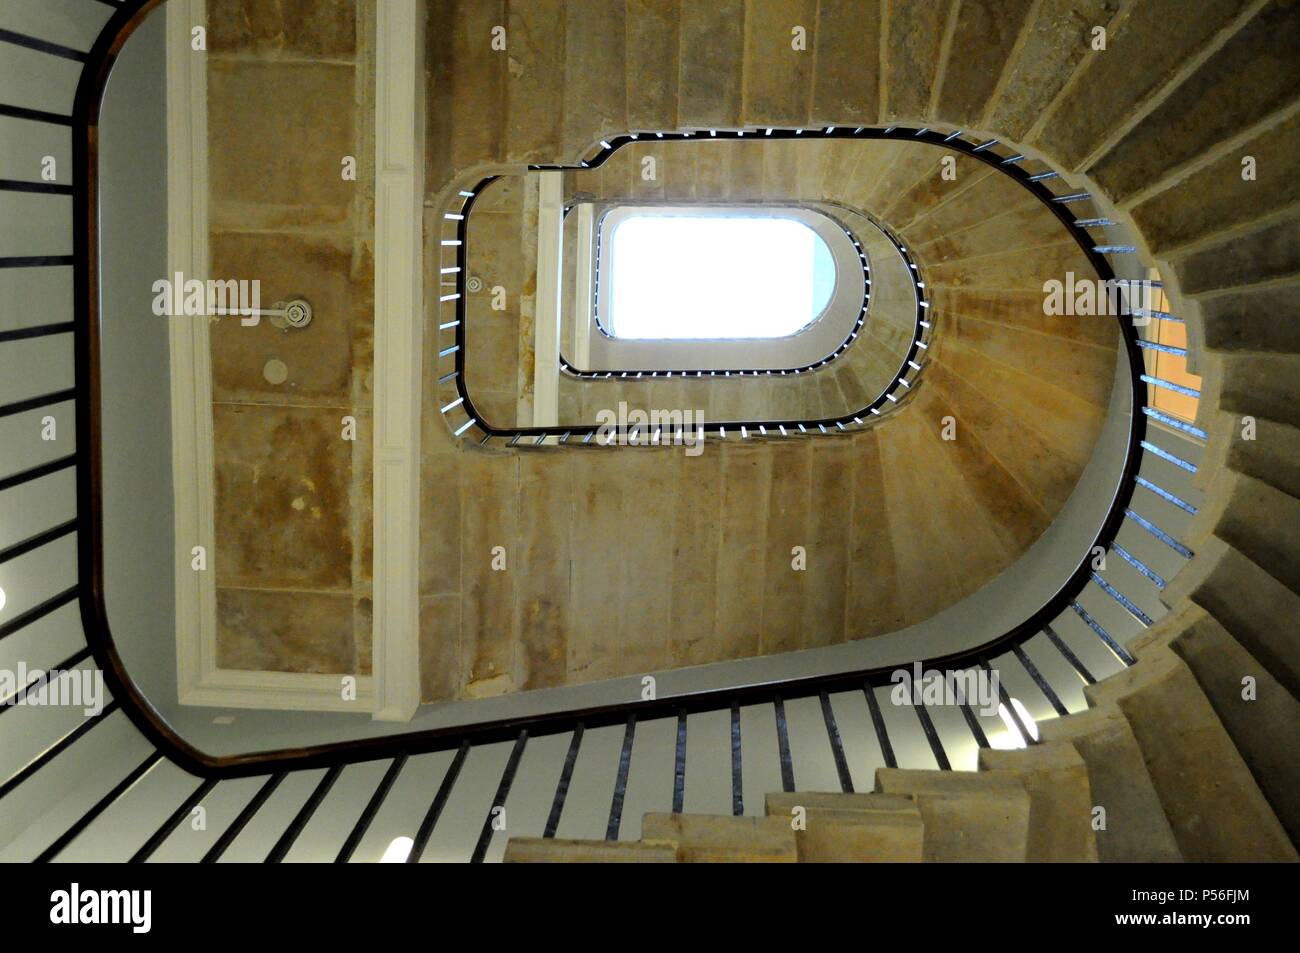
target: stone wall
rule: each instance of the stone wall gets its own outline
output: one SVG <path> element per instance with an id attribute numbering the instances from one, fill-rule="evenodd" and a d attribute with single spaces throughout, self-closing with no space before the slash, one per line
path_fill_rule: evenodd
<path id="1" fill-rule="evenodd" d="M 310 327 L 285 331 L 265 318 L 255 327 L 242 326 L 238 317 L 213 318 L 211 326 L 216 503 L 217 665 L 237 669 L 362 674 L 370 671 L 372 366 L 373 362 L 373 4 L 351 0 L 298 0 L 272 4 L 257 0 L 208 0 L 208 103 L 211 275 L 260 281 L 262 308 L 288 298 L 305 297 L 315 310 Z M 344 179 L 344 157 L 356 159 L 356 180 Z M 355 439 L 345 439 L 346 417 L 355 420 Z"/>

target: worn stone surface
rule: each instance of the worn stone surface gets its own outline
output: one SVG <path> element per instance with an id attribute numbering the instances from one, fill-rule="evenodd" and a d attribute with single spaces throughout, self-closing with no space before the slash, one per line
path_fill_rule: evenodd
<path id="1" fill-rule="evenodd" d="M 627 131 L 628 115 L 625 39 L 628 35 L 627 10 L 623 3 L 585 4 L 575 16 L 566 10 L 564 50 L 563 135 L 560 155 L 565 161 L 576 162 L 585 157 L 585 151 L 600 139 Z"/>
<path id="2" fill-rule="evenodd" d="M 358 123 L 355 109 L 345 108 L 355 101 L 355 66 L 346 63 L 234 61 L 213 57 L 208 64 L 208 125 L 210 141 L 221 143 L 221 148 L 212 150 L 209 161 L 213 225 L 242 228 L 319 226 L 323 222 L 343 224 L 350 211 L 356 184 L 342 180 L 339 157 L 355 153 Z M 284 143 L 311 142 L 312 148 L 286 148 Z"/>
<path id="3" fill-rule="evenodd" d="M 733 127 L 739 124 L 742 105 L 744 34 L 744 0 L 680 0 L 678 103 L 678 125 L 687 128 Z"/>
<path id="4" fill-rule="evenodd" d="M 336 410 L 219 404 L 213 407 L 214 426 L 216 539 L 215 568 L 219 585 L 287 589 L 349 590 L 352 577 L 352 535 L 348 492 L 351 466 L 351 445 L 340 438 L 340 419 Z"/>
<path id="5" fill-rule="evenodd" d="M 1221 158 L 1133 208 L 1134 221 L 1154 253 L 1160 253 L 1205 239 L 1234 226 L 1242 225 L 1300 200 L 1300 184 L 1293 173 L 1296 153 L 1300 146 L 1300 112 L 1266 130 L 1234 152 Z M 1242 159 L 1244 155 L 1254 156 L 1258 169 L 1268 170 L 1253 180 L 1242 180 Z"/>
<path id="6" fill-rule="evenodd" d="M 626 0 L 626 98 L 627 120 L 630 130 L 658 131 L 675 128 L 677 124 L 679 0 Z"/>
<path id="7" fill-rule="evenodd" d="M 1223 624 L 1239 642 L 1294 694 L 1300 695 L 1300 647 L 1287 626 L 1280 626 L 1277 620 L 1300 618 L 1300 597 L 1243 554 L 1214 535 L 1198 542 L 1195 559 L 1179 573 L 1162 594 L 1162 600 L 1171 605 L 1180 605 L 1185 598 L 1205 609 Z M 1250 593 L 1250 598 L 1242 598 L 1242 593 Z"/>
<path id="8" fill-rule="evenodd" d="M 1090 788 L 1088 770 L 1078 751 L 1071 744 L 1046 742 L 1026 749 L 1011 751 L 982 749 L 978 756 L 980 770 L 1003 771 L 1020 779 L 1030 797 L 1030 828 L 1026 858 L 1027 862 L 1096 862 L 1098 858 L 1097 842 L 1092 827 L 1094 802 Z"/>
<path id="9" fill-rule="evenodd" d="M 507 844 L 504 861 L 510 863 L 676 863 L 676 850 L 669 845 L 614 841 L 569 840 L 554 838 L 511 838 Z"/>
<path id="10" fill-rule="evenodd" d="M 210 323 L 213 398 L 220 401 L 347 407 L 352 403 L 355 377 L 360 387 L 373 362 L 367 354 L 354 354 L 354 324 L 372 318 L 372 280 L 351 277 L 351 250 L 336 239 L 313 239 L 288 235 L 219 232 L 211 237 L 211 258 L 214 275 L 260 282 L 261 308 L 269 309 L 277 302 L 303 296 L 313 307 L 313 322 L 304 329 L 280 329 L 264 316 L 255 326 L 245 326 L 239 316 L 220 317 Z M 271 360 L 281 360 L 288 368 L 288 378 L 280 385 L 267 382 L 263 366 Z"/>
<path id="11" fill-rule="evenodd" d="M 1102 705 L 1080 713 L 1042 723 L 1040 729 L 1043 743 L 1070 743 L 1086 765 L 1090 796 L 1089 818 L 1094 807 L 1105 808 L 1106 827 L 1095 832 L 1097 857 L 1102 862 L 1128 863 L 1175 862 L 1183 859 L 1133 733 L 1119 709 L 1113 705 Z"/>
<path id="12" fill-rule="evenodd" d="M 748 64 L 762 64 L 762 68 L 751 67 L 744 70 L 741 119 L 743 125 L 805 125 L 808 120 L 816 33 L 817 4 L 812 0 L 746 0 L 744 14 L 744 61 Z M 794 50 L 792 31 L 797 25 L 805 30 L 807 49 Z"/>
<path id="13" fill-rule="evenodd" d="M 954 50 L 948 59 L 938 101 L 937 115 L 959 127 L 978 124 L 997 88 L 998 80 L 1011 56 L 1032 7 L 1032 0 L 960 0 L 953 36 Z"/>
<path id="14" fill-rule="evenodd" d="M 217 598 L 219 664 L 248 669 L 369 674 L 371 661 L 373 294 L 373 8 L 339 0 L 291 0 L 273 5 L 217 0 L 208 6 L 208 140 L 215 145 L 210 156 L 209 239 L 211 276 L 260 283 L 260 309 L 300 296 L 312 303 L 314 320 L 306 329 L 280 330 L 266 317 L 247 327 L 236 316 L 215 317 L 210 324 L 213 408 Z M 358 158 L 356 180 L 342 179 L 339 162 L 346 154 Z M 285 149 L 285 141 L 311 142 L 311 149 Z"/>
<path id="15" fill-rule="evenodd" d="M 1183 293 L 1190 295 L 1294 276 L 1300 273 L 1300 216 L 1292 216 L 1241 235 L 1237 235 L 1173 259 L 1173 269 Z"/>
<path id="16" fill-rule="evenodd" d="M 356 0 L 282 0 L 272 5 L 253 0 L 208 0 L 206 10 L 209 51 L 216 53 L 242 53 L 263 56 L 282 54 L 315 59 L 352 57 L 356 50 Z"/>
<path id="17" fill-rule="evenodd" d="M 891 2 L 886 23 L 887 32 L 882 58 L 882 120 L 920 120 L 927 116 L 940 62 L 940 53 L 953 3 L 939 2 L 899 4 Z"/>
<path id="18" fill-rule="evenodd" d="M 814 125 L 872 125 L 879 117 L 879 89 L 880 23 L 879 0 L 821 0 L 817 5 L 810 123 Z"/>
<path id="19" fill-rule="evenodd" d="M 1184 858 L 1190 861 L 1236 861 L 1297 860 L 1296 851 L 1189 669 L 1166 648 L 1144 652 L 1138 664 L 1084 691 L 1092 704 L 1116 703 L 1133 729 L 1149 772 Z"/>
<path id="20" fill-rule="evenodd" d="M 1300 10 L 1288 0 L 1276 0 L 1267 4 L 1102 159 L 1089 171 L 1113 198 L 1122 199 L 1157 181 L 1174 168 L 1199 156 L 1207 146 L 1239 133 L 1294 99 L 1297 89 L 1294 65 L 1300 54 Z M 1220 179 L 1215 193 L 1222 197 L 1228 180 Z M 1248 149 L 1230 157 L 1238 167 L 1241 154 L 1257 154 Z M 1239 4 L 1225 3 L 1214 6 L 1230 10 Z M 1221 15 L 1217 12 L 1209 14 L 1212 23 Z"/>
<path id="21" fill-rule="evenodd" d="M 1158 641 L 1169 646 L 1188 666 L 1293 842 L 1300 838 L 1300 764 L 1293 753 L 1300 749 L 1300 702 L 1212 616 L 1198 611 L 1183 628 L 1162 633 Z M 1248 678 L 1254 681 L 1254 695 L 1248 698 L 1243 681 Z"/>
<path id="22" fill-rule="evenodd" d="M 1039 118 L 1046 104 L 1051 103 L 1090 49 L 1093 27 L 1108 27 L 1121 5 L 1119 0 L 1044 0 L 1038 6 L 1014 57 L 1004 68 L 999 93 L 991 103 L 982 126 L 1013 140 L 1022 139 Z"/>
<path id="23" fill-rule="evenodd" d="M 799 858 L 794 831 L 786 819 L 775 817 L 719 816 L 718 815 L 646 814 L 642 824 L 642 842 L 648 845 L 670 845 L 675 847 L 677 862 L 691 863 L 730 862 L 757 863 L 796 863 Z"/>
<path id="24" fill-rule="evenodd" d="M 1229 0 L 1195 4 L 1195 14 L 1189 15 L 1187 0 L 1156 0 L 1131 5 L 1108 34 L 1106 51 L 1089 51 L 1082 64 L 1084 80 L 1063 93 L 1038 142 L 1066 168 L 1076 170 L 1132 111 L 1150 98 L 1213 39 L 1218 32 L 1249 6 L 1248 0 Z M 1199 122 L 1191 126 L 1201 138 L 1205 126 Z M 1098 88 L 1107 90 L 1106 96 L 1095 95 Z"/>
<path id="25" fill-rule="evenodd" d="M 1020 862 L 1026 859 L 1029 850 L 1031 798 L 1020 779 L 1003 771 L 985 771 L 974 773 L 881 768 L 877 770 L 875 788 L 878 793 L 912 796 L 918 806 L 925 829 L 923 857 L 924 862 Z"/>
<path id="26" fill-rule="evenodd" d="M 217 586 L 217 667 L 226 669 L 337 674 L 358 674 L 354 652 L 352 596 L 346 592 L 336 593 L 233 588 Z"/>
<path id="27" fill-rule="evenodd" d="M 807 828 L 795 831 L 800 863 L 834 863 L 857 862 L 892 863 L 921 862 L 923 855 L 924 827 L 917 804 L 909 798 L 878 794 L 798 793 L 767 794 L 766 813 L 790 823 L 796 809 L 803 808 Z"/>

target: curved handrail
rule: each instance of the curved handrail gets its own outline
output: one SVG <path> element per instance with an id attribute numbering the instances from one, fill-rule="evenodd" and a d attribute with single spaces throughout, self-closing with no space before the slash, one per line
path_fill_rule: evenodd
<path id="1" fill-rule="evenodd" d="M 484 187 L 500 176 L 492 175 L 458 194 L 464 200 L 453 215 L 457 215 L 455 310 L 455 343 L 451 348 L 439 350 L 439 357 L 454 356 L 454 371 L 436 376 L 439 384 L 453 383 L 457 399 L 441 406 L 444 418 L 457 410 L 453 435 L 460 437 L 472 429 L 480 433 L 479 446 L 486 446 L 494 437 L 506 438 L 510 448 L 531 437 L 538 446 L 549 437 L 556 437 L 560 446 L 588 446 L 601 430 L 599 425 L 570 425 L 497 427 L 486 421 L 469 394 L 465 372 L 467 313 L 467 268 L 468 226 L 473 205 Z M 841 415 L 821 418 L 769 419 L 713 422 L 702 429 L 726 440 L 728 428 L 739 432 L 742 440 L 749 439 L 750 431 L 767 438 L 770 429 L 782 437 L 848 431 L 872 425 L 870 418 L 882 415 L 890 405 L 900 403 L 923 368 L 917 355 L 929 347 L 932 328 L 926 317 L 929 306 L 919 268 L 898 239 L 886 228 L 880 227 L 908 266 L 917 302 L 911 344 L 891 382 L 869 404 Z M 532 169 L 567 170 L 596 167 L 621 147 L 638 139 L 636 134 L 606 140 L 599 161 L 573 166 L 528 166 Z M 743 372 L 748 376 L 781 376 L 785 370 L 766 369 Z M 794 138 L 796 130 L 782 130 L 772 138 Z M 663 133 L 664 138 L 691 138 L 690 134 Z M 849 346 L 859 330 L 857 325 L 840 351 Z M 820 368 L 816 366 L 788 371 L 796 375 Z M 657 441 L 634 444 L 645 446 L 659 445 Z"/>

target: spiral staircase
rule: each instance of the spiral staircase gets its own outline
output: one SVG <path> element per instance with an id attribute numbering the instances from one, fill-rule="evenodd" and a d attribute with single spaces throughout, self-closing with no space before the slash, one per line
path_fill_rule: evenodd
<path id="1" fill-rule="evenodd" d="M 89 236 L 74 229 L 71 248 L 24 248 L 22 231 L 6 221 L 0 277 L 9 276 L 0 333 L 0 422 L 8 422 L 0 497 L 17 517 L 0 537 L 0 565 L 25 583 L 0 611 L 0 645 L 50 667 L 99 666 L 114 696 L 101 714 L 75 723 L 45 708 L 3 707 L 5 856 L 14 859 L 375 859 L 392 829 L 413 834 L 409 858 L 536 861 L 1291 861 L 1300 831 L 1300 660 L 1293 629 L 1300 612 L 1300 442 L 1294 396 L 1300 208 L 1297 204 L 1300 10 L 1294 3 L 1083 0 L 912 4 L 842 1 L 429 2 L 429 243 L 466 227 L 455 216 L 485 173 L 604 163 L 629 134 L 822 136 L 825 150 L 875 149 L 851 202 L 897 235 L 922 273 L 935 334 L 917 386 L 890 384 L 907 404 L 878 422 L 841 419 L 823 433 L 718 433 L 698 506 L 720 533 L 707 627 L 625 590 L 586 593 L 559 616 L 587 638 L 590 679 L 641 671 L 604 664 L 628 622 L 607 607 L 631 600 L 633 622 L 682 635 L 691 664 L 712 661 L 719 632 L 765 655 L 879 635 L 963 603 L 1028 551 L 1064 505 L 1095 447 L 1116 381 L 1133 397 L 1123 474 L 1097 538 L 1053 596 L 997 638 L 958 653 L 925 655 L 925 667 L 1005 672 L 1001 722 L 970 707 L 885 709 L 891 668 L 840 670 L 629 703 L 296 749 L 209 756 L 174 734 L 134 686 L 105 627 L 92 571 L 99 554 L 86 323 L 93 319 Z M 75 103 L 36 88 L 0 96 L 0 122 L 72 132 L 74 184 L 51 186 L 15 174 L 0 185 L 40 214 L 90 219 L 85 141 L 116 38 L 147 3 L 66 0 L 67 15 L 0 23 L 0 48 L 84 72 Z M 588 468 L 591 485 L 648 486 L 655 448 L 580 448 L 571 433 L 479 419 L 454 346 L 471 341 L 461 270 L 431 325 L 461 324 L 427 341 L 426 374 L 464 402 L 432 401 L 437 444 L 478 478 L 498 468 Z M 1142 334 L 1038 315 L 1042 281 L 1068 269 L 1160 289 L 1171 303 L 1157 320 L 1184 320 L 1201 387 L 1194 425 L 1155 409 Z M 843 554 L 837 582 L 790 587 L 760 543 L 831 539 Z M 69 457 L 41 458 L 18 428 L 64 401 L 76 401 L 79 447 Z M 575 559 L 638 558 L 615 509 L 571 538 Z M 950 416 L 977 437 L 955 455 L 929 423 Z M 503 22 L 513 39 L 508 59 L 471 40 Z M 806 186 L 822 201 L 839 181 L 829 160 Z M 957 189 L 935 188 L 940 155 L 958 158 Z M 212 830 L 187 838 L 184 823 L 197 806 L 211 807 Z M 791 25 L 807 29 L 807 52 L 793 56 Z M 873 491 L 836 510 L 845 484 Z M 50 498 L 64 509 L 50 522 L 32 501 Z M 1002 751 L 991 742 L 1003 730 L 1023 746 Z M 1106 28 L 1106 49 L 1090 48 L 1093 27 Z M 868 541 L 889 541 L 889 570 Z M 491 598 L 493 581 L 461 583 Z M 544 687 L 525 667 L 519 687 Z"/>

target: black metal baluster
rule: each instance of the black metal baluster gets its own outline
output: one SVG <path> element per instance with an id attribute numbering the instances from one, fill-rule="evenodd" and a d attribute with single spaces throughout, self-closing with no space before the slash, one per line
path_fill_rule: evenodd
<path id="1" fill-rule="evenodd" d="M 550 813 L 542 837 L 551 838 L 555 836 L 560 821 L 575 767 L 584 731 L 583 723 L 579 722 L 575 727 L 558 782 Z"/>
<path id="2" fill-rule="evenodd" d="M 98 817 L 162 759 L 162 751 L 154 751 L 150 756 L 110 790 L 67 831 L 35 858 L 36 863 L 46 863 L 53 859 L 91 824 Z"/>
<path id="3" fill-rule="evenodd" d="M 1019 644 L 1011 648 L 1013 653 L 1025 669 L 1059 716 L 1064 716 L 1070 714 L 1057 694 Z"/>
<path id="4" fill-rule="evenodd" d="M 411 850 L 406 860 L 409 864 L 418 863 L 424 851 L 449 797 L 471 747 L 470 743 L 467 739 L 461 743 L 441 782 L 433 800 L 414 838 Z"/>
<path id="5" fill-rule="evenodd" d="M 107 703 L 98 714 L 87 719 L 48 748 L 0 786 L 0 799 L 6 796 L 14 789 L 103 721 L 118 709 L 119 703 L 114 700 Z"/>
<path id="6" fill-rule="evenodd" d="M 141 863 L 147 861 L 183 821 L 217 784 L 217 779 L 209 778 L 202 781 L 181 806 L 172 813 L 149 839 L 130 859 L 129 863 Z"/>
<path id="7" fill-rule="evenodd" d="M 743 793 L 742 750 L 742 739 L 739 702 L 733 699 L 731 706 L 731 735 L 732 795 L 732 811 L 734 816 L 742 816 L 744 812 Z"/>
<path id="8" fill-rule="evenodd" d="M 342 772 L 344 765 L 340 764 L 331 767 L 326 773 L 285 831 L 268 854 L 265 862 L 278 863 L 282 861 Z"/>
<path id="9" fill-rule="evenodd" d="M 201 863 L 211 863 L 219 859 L 278 787 L 288 773 L 281 771 L 270 776 L 250 801 L 212 847 L 201 859 Z"/>
<path id="10" fill-rule="evenodd" d="M 528 734 L 526 730 L 520 732 L 513 746 L 471 857 L 471 863 L 482 863 L 495 832 L 494 823 L 498 810 L 503 808 L 508 797 L 522 756 L 528 740 Z"/>
<path id="11" fill-rule="evenodd" d="M 895 769 L 898 765 L 895 754 L 890 741 L 886 724 L 873 688 L 869 683 L 864 686 L 863 691 L 871 716 L 878 742 L 886 767 Z"/>
<path id="12" fill-rule="evenodd" d="M 1075 670 L 1087 685 L 1095 684 L 1097 680 L 1088 669 L 1062 639 L 1050 624 L 1044 626 L 1044 631 L 1050 641 Z"/>
<path id="13" fill-rule="evenodd" d="M 681 710 L 678 714 L 674 766 L 673 807 L 672 812 L 676 814 L 683 813 L 684 803 L 685 773 L 686 765 L 687 717 L 685 710 Z"/>
<path id="14" fill-rule="evenodd" d="M 951 764 L 930 715 L 923 702 L 917 702 L 913 707 L 937 764 L 940 770 L 951 770 Z"/>
<path id="15" fill-rule="evenodd" d="M 335 863 L 347 863 L 367 831 L 408 759 L 408 753 L 402 752 L 392 761 L 336 857 Z"/>
<path id="16" fill-rule="evenodd" d="M 785 792 L 795 792 L 795 781 L 788 735 L 788 729 L 786 715 L 782 698 L 778 694 L 773 701 L 777 732 L 778 749 L 783 788 Z"/>
<path id="17" fill-rule="evenodd" d="M 1010 718 L 1027 746 L 1037 744 L 1037 740 L 1033 737 L 1017 711 L 999 675 L 997 682 L 1000 701 L 1005 708 Z M 987 659 L 981 656 L 978 663 L 992 677 L 993 671 Z"/>
<path id="18" fill-rule="evenodd" d="M 90 656 L 90 650 L 88 646 L 78 651 L 68 658 L 58 663 L 50 669 L 43 671 L 32 679 L 6 699 L 0 699 L 0 715 L 20 705 L 29 694 L 48 682 L 52 673 L 60 674 L 68 671 Z"/>
<path id="19" fill-rule="evenodd" d="M 822 691 L 819 695 L 823 717 L 832 751 L 842 792 L 853 793 L 854 789 L 851 776 L 842 743 L 842 739 L 827 692 Z"/>
<path id="20" fill-rule="evenodd" d="M 986 735 L 966 696 L 965 685 L 963 679 L 964 670 L 960 672 L 946 672 L 945 676 L 949 678 L 956 687 L 959 708 L 975 742 L 979 748 L 986 749 L 991 747 Z"/>
<path id="21" fill-rule="evenodd" d="M 626 723 L 624 736 L 619 758 L 618 769 L 605 838 L 607 840 L 617 840 L 621 823 L 622 812 L 630 766 L 630 762 L 635 733 L 636 715 L 630 714 Z"/>

